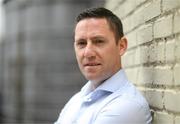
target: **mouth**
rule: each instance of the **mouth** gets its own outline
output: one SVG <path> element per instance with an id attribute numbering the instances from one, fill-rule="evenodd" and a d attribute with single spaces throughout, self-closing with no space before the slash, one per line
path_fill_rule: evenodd
<path id="1" fill-rule="evenodd" d="M 87 63 L 83 65 L 85 66 L 83 67 L 93 67 L 101 65 L 100 63 Z"/>

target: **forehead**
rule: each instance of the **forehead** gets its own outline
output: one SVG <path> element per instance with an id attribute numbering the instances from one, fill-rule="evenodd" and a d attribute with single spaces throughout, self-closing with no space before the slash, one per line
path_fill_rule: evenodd
<path id="1" fill-rule="evenodd" d="M 107 24 L 107 22 L 106 18 L 101 18 L 89 17 L 91 18 L 86 18 L 81 20 L 77 23 L 76 27 L 82 24 L 88 24 L 88 22 L 95 24 L 99 23 L 106 24 Z"/>
<path id="2" fill-rule="evenodd" d="M 85 19 L 84 19 L 78 22 L 75 28 L 75 36 L 78 35 L 82 35 L 82 34 L 84 35 L 89 33 L 92 34 L 104 33 L 104 34 L 112 32 L 110 28 L 109 24 L 105 18 L 87 18 Z"/>

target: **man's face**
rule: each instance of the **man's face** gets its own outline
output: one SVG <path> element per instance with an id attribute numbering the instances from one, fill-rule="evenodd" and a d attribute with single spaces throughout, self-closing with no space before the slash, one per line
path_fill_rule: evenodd
<path id="1" fill-rule="evenodd" d="M 120 47 L 119 43 L 117 44 L 115 40 L 115 36 L 113 32 L 110 28 L 106 19 L 102 18 L 86 18 L 88 19 L 84 19 L 77 23 L 75 30 L 75 39 L 74 46 L 77 60 L 81 71 L 85 77 L 89 80 L 93 81 L 100 82 L 108 78 L 118 71 L 121 67 L 120 58 Z"/>

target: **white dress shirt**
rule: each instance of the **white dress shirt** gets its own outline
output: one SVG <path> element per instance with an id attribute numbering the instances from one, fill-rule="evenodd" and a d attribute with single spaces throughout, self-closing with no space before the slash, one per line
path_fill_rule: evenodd
<path id="1" fill-rule="evenodd" d="M 90 81 L 82 88 L 80 92 L 74 95 L 65 106 L 61 112 L 59 117 L 55 124 L 151 124 L 152 117 L 151 116 L 148 104 L 142 95 L 136 89 L 131 83 L 129 83 L 125 74 L 124 70 L 120 70 L 114 75 L 110 78 L 105 81 L 98 87 L 93 91 L 91 91 L 92 82 Z"/>

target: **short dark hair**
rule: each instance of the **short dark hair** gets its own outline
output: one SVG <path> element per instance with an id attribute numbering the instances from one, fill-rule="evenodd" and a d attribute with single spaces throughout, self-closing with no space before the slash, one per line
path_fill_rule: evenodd
<path id="1" fill-rule="evenodd" d="M 118 42 L 120 38 L 124 36 L 122 23 L 120 19 L 111 11 L 105 8 L 101 7 L 96 7 L 98 8 L 89 8 L 85 10 L 78 15 L 76 19 L 77 23 L 82 20 L 84 19 L 91 18 L 105 18 L 109 24 L 110 28 L 111 28 L 115 35 L 116 42 Z"/>

